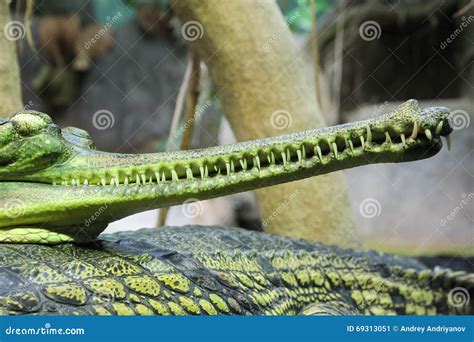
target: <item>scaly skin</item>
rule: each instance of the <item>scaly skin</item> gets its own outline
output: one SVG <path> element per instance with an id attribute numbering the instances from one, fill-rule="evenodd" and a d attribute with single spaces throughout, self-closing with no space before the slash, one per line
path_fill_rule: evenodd
<path id="1" fill-rule="evenodd" d="M 459 271 L 428 269 L 414 260 L 371 252 L 357 252 L 233 228 L 189 226 L 185 227 L 168 227 L 105 235 L 102 241 L 89 245 L 62 244 L 53 246 L 25 244 L 0 244 L 0 314 L 105 315 L 195 314 L 284 315 L 303 314 L 307 315 L 348 314 L 381 315 L 404 314 L 414 315 L 453 314 L 473 314 L 472 305 L 466 296 L 473 296 L 474 275 Z"/>
<path id="2" fill-rule="evenodd" d="M 46 114 L 31 112 L 16 113 L 11 118 L 0 123 L 0 242 L 22 242 L 51 244 L 70 241 L 81 242 L 93 241 L 109 222 L 140 211 L 179 204 L 190 198 L 201 200 L 291 181 L 366 164 L 411 161 L 429 157 L 437 153 L 442 145 L 440 136 L 446 136 L 452 131 L 447 108 L 431 108 L 421 111 L 416 101 L 410 100 L 391 113 L 364 121 L 259 140 L 198 150 L 164 153 L 131 155 L 108 153 L 96 150 L 87 132 L 74 128 L 59 129 Z"/>

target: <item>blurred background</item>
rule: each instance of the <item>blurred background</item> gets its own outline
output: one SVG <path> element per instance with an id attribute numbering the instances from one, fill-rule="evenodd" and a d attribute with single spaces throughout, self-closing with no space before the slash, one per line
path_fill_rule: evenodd
<path id="1" fill-rule="evenodd" d="M 278 5 L 293 36 L 307 73 L 312 74 L 315 62 L 319 65 L 320 106 L 327 123 L 331 125 L 372 117 L 389 111 L 406 99 L 417 98 L 422 106 L 447 106 L 453 111 L 455 128 L 450 152 L 445 148 L 431 160 L 399 165 L 377 165 L 344 171 L 359 238 L 364 245 L 384 250 L 397 251 L 403 248 L 415 253 L 430 250 L 455 250 L 458 255 L 472 254 L 474 246 L 474 128 L 470 121 L 474 96 L 474 1 L 452 0 L 316 0 L 313 5 L 309 0 L 279 0 Z M 27 42 L 25 32 L 10 32 L 18 47 L 23 102 L 26 108 L 49 113 L 60 126 L 77 126 L 90 132 L 98 148 L 106 151 L 134 153 L 164 151 L 169 143 L 170 129 L 186 69 L 189 44 L 195 37 L 187 37 L 168 0 L 105 1 L 101 0 L 69 1 L 35 0 L 31 20 L 32 46 Z M 174 225 L 193 223 L 230 225 L 261 231 L 262 219 L 252 192 L 171 208 L 166 223 Z M 201 88 L 190 147 L 195 148 L 236 142 L 235 137 L 226 119 L 205 65 L 202 64 Z M 153 210 L 115 222 L 109 226 L 107 232 L 156 226 L 158 214 Z M 22 24 L 26 9 L 23 2 L 11 1 L 12 18 Z M 178 129 L 187 123 L 179 122 Z"/>

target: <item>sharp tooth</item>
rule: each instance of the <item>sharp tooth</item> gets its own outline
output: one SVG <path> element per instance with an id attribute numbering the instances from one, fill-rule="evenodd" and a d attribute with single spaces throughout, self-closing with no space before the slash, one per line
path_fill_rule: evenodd
<path id="1" fill-rule="evenodd" d="M 364 137 L 362 136 L 360 136 L 360 138 L 362 149 L 365 149 L 365 144 Z"/>
<path id="2" fill-rule="evenodd" d="M 289 148 L 286 149 L 286 153 L 287 161 L 290 162 L 291 162 L 291 154 Z"/>
<path id="3" fill-rule="evenodd" d="M 77 185 L 76 184 L 76 180 L 74 179 L 72 179 L 71 184 L 73 186 Z"/>
<path id="4" fill-rule="evenodd" d="M 406 143 L 405 134 L 403 133 L 400 135 L 403 146 L 406 147 Z"/>
<path id="5" fill-rule="evenodd" d="M 149 184 L 153 184 L 153 180 L 151 175 L 149 178 Z"/>
<path id="6" fill-rule="evenodd" d="M 367 136 L 366 140 L 368 144 L 369 143 L 372 141 L 372 133 L 369 125 L 368 124 L 366 128 L 367 132 Z"/>
<path id="7" fill-rule="evenodd" d="M 125 176 L 124 181 L 124 185 L 128 185 L 129 184 L 129 180 L 128 176 Z"/>
<path id="8" fill-rule="evenodd" d="M 112 177 L 110 180 L 109 185 L 112 186 L 115 184 L 115 179 Z"/>
<path id="9" fill-rule="evenodd" d="M 287 160 L 286 161 L 286 156 L 285 152 L 281 152 L 282 162 L 283 160 L 283 165 L 286 166 Z"/>
<path id="10" fill-rule="evenodd" d="M 161 182 L 160 181 L 160 177 L 159 172 L 156 172 L 154 173 L 157 183 Z"/>
<path id="11" fill-rule="evenodd" d="M 162 177 L 162 182 L 166 182 L 166 176 L 164 171 L 163 170 Z"/>
<path id="12" fill-rule="evenodd" d="M 206 163 L 205 168 L 205 177 L 208 177 L 209 173 L 208 166 Z"/>
<path id="13" fill-rule="evenodd" d="M 440 121 L 437 126 L 436 129 L 436 135 L 439 135 L 441 133 L 443 126 L 443 121 Z"/>
<path id="14" fill-rule="evenodd" d="M 173 169 L 171 170 L 172 180 L 177 181 L 178 181 L 178 177 L 177 172 Z"/>
<path id="15" fill-rule="evenodd" d="M 331 145 L 333 150 L 334 155 L 337 160 L 338 157 L 338 152 L 337 145 L 334 141 Z"/>
<path id="16" fill-rule="evenodd" d="M 388 132 L 386 130 L 385 135 L 386 138 L 385 143 L 392 144 L 392 141 L 390 136 Z"/>
<path id="17" fill-rule="evenodd" d="M 412 139 L 416 139 L 418 134 L 418 125 L 416 121 L 414 123 L 413 131 L 410 137 Z"/>
<path id="18" fill-rule="evenodd" d="M 247 170 L 247 162 L 245 158 L 244 159 L 240 159 L 239 161 L 241 166 L 244 171 Z"/>
<path id="19" fill-rule="evenodd" d="M 269 154 L 267 156 L 267 160 L 270 165 L 272 164 L 271 158 Z"/>
<path id="20" fill-rule="evenodd" d="M 302 154 L 301 150 L 297 150 L 296 153 L 297 151 L 298 162 L 301 163 L 302 161 Z"/>
<path id="21" fill-rule="evenodd" d="M 271 159 L 271 163 L 274 164 L 275 164 L 275 156 L 273 151 L 270 152 Z"/>
<path id="22" fill-rule="evenodd" d="M 448 135 L 444 137 L 446 140 L 447 148 L 449 152 L 451 149 L 451 139 L 449 135 Z"/>
<path id="23" fill-rule="evenodd" d="M 320 145 L 316 145 L 315 148 L 315 150 L 321 162 L 322 162 L 323 158 L 322 160 L 322 152 L 320 147 L 318 146 Z"/>
<path id="24" fill-rule="evenodd" d="M 139 186 L 141 184 L 139 175 L 137 173 L 136 175 L 136 182 Z"/>
<path id="25" fill-rule="evenodd" d="M 89 182 L 88 183 L 88 179 L 85 179 L 83 183 L 83 185 L 88 186 Z"/>
<path id="26" fill-rule="evenodd" d="M 192 171 L 190 168 L 187 168 L 186 171 L 187 179 L 192 180 L 194 179 Z"/>
<path id="27" fill-rule="evenodd" d="M 119 186 L 120 182 L 119 183 L 119 178 L 117 177 L 114 178 L 115 184 L 117 186 Z"/>
<path id="28" fill-rule="evenodd" d="M 145 185 L 146 183 L 146 178 L 145 174 L 142 174 L 141 176 L 142 184 Z"/>
<path id="29" fill-rule="evenodd" d="M 432 134 L 430 130 L 428 129 L 426 129 L 425 132 L 425 134 L 429 141 L 433 140 L 432 139 Z"/>
<path id="30" fill-rule="evenodd" d="M 302 154 L 302 158 L 305 159 L 306 159 L 306 150 L 304 145 L 303 144 L 301 148 Z"/>
<path id="31" fill-rule="evenodd" d="M 201 178 L 202 179 L 204 179 L 204 167 L 202 166 L 199 167 Z"/>
<path id="32" fill-rule="evenodd" d="M 106 182 L 105 178 L 101 178 L 100 181 L 100 182 L 102 186 L 106 186 Z"/>
<path id="33" fill-rule="evenodd" d="M 354 152 L 354 148 L 352 140 L 349 140 L 349 143 L 351 151 Z"/>
<path id="34" fill-rule="evenodd" d="M 235 172 L 235 165 L 233 159 L 230 160 L 231 172 Z"/>
<path id="35" fill-rule="evenodd" d="M 226 169 L 227 175 L 230 175 L 231 170 L 230 169 L 230 163 L 228 162 L 224 163 L 226 164 Z"/>
<path id="36" fill-rule="evenodd" d="M 255 156 L 254 158 L 254 162 L 258 169 L 260 170 L 261 168 L 260 160 L 259 156 Z"/>

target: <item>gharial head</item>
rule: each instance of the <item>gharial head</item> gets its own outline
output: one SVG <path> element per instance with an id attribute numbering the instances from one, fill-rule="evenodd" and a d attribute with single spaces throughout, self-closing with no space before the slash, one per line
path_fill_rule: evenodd
<path id="1" fill-rule="evenodd" d="M 108 222 L 143 210 L 179 204 L 188 199 L 205 199 L 253 189 L 367 164 L 410 161 L 431 157 L 442 148 L 441 136 L 448 136 L 453 129 L 448 108 L 438 107 L 421 110 L 415 100 L 409 100 L 390 113 L 362 121 L 275 137 L 203 149 L 169 153 L 121 154 L 97 151 L 87 132 L 75 128 L 59 129 L 46 114 L 30 111 L 15 113 L 8 119 L 0 121 L 0 241 L 18 241 L 11 231 L 21 227 L 41 226 L 48 231 L 65 232 L 64 227 L 73 227 L 62 240 L 88 241 L 93 239 Z M 98 231 L 79 237 L 74 227 L 83 227 L 87 220 L 101 227 Z M 19 199 L 23 205 L 21 215 L 8 215 L 7 205 L 13 199 Z M 26 237 L 23 242 L 48 242 L 49 237 L 41 239 Z"/>

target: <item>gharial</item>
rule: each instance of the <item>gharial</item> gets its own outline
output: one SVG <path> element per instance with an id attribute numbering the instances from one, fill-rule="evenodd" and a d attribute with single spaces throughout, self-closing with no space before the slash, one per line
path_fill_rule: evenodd
<path id="1" fill-rule="evenodd" d="M 363 121 L 276 137 L 192 151 L 135 155 L 107 153 L 96 150 L 88 134 L 77 128 L 59 129 L 46 114 L 31 111 L 19 112 L 0 122 L 0 266 L 0 314 L 315 314 L 473 314 L 473 308 L 469 300 L 474 288 L 474 274 L 446 269 L 429 269 L 415 260 L 372 252 L 348 250 L 233 228 L 192 226 L 177 228 L 148 229 L 98 236 L 110 221 L 147 209 L 178 204 L 189 198 L 204 199 L 281 183 L 365 164 L 419 160 L 436 154 L 442 147 L 441 136 L 449 138 L 452 128 L 448 109 L 439 107 L 421 110 L 416 101 L 410 100 L 388 114 Z"/>

